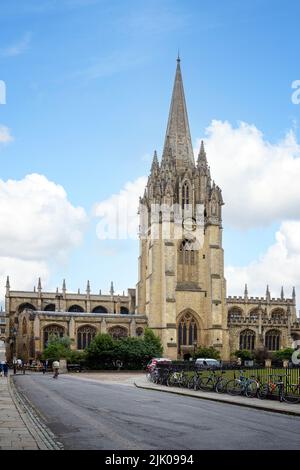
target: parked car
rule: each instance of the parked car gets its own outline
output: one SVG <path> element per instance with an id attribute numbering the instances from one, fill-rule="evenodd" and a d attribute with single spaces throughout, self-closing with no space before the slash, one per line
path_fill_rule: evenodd
<path id="1" fill-rule="evenodd" d="M 195 365 L 199 368 L 205 368 L 203 369 L 212 368 L 217 368 L 221 367 L 221 363 L 218 360 L 210 358 L 197 358 L 195 362 Z"/>
<path id="2" fill-rule="evenodd" d="M 146 368 L 148 372 L 151 372 L 157 365 L 162 364 L 171 364 L 172 362 L 170 359 L 166 358 L 152 358 L 147 365 Z"/>

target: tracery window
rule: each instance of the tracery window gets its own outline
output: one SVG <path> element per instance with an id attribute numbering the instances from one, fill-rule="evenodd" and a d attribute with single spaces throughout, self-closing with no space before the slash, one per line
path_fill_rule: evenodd
<path id="1" fill-rule="evenodd" d="M 280 349 L 280 332 L 277 330 L 270 330 L 266 333 L 265 338 L 265 344 L 266 348 L 270 351 L 276 351 Z"/>
<path id="2" fill-rule="evenodd" d="M 85 349 L 90 346 L 91 341 L 93 340 L 96 335 L 96 328 L 91 326 L 86 325 L 88 326 L 83 326 L 77 329 L 77 350 L 81 350 Z"/>
<path id="3" fill-rule="evenodd" d="M 251 351 L 254 350 L 255 346 L 255 332 L 251 330 L 247 329 L 245 330 L 243 330 L 240 334 L 240 342 L 239 349 L 242 350 L 247 350 Z"/>
<path id="4" fill-rule="evenodd" d="M 182 209 L 186 208 L 190 202 L 190 194 L 189 185 L 187 181 L 186 180 L 182 187 Z"/>
<path id="5" fill-rule="evenodd" d="M 63 327 L 59 325 L 49 325 L 44 328 L 44 347 L 47 347 L 48 341 L 51 336 L 63 337 L 64 333 L 64 327 Z"/>
<path id="6" fill-rule="evenodd" d="M 187 345 L 192 346 L 197 342 L 198 331 L 197 333 L 197 324 L 193 316 L 190 312 L 186 312 L 181 318 L 178 325 L 178 350 L 180 353 L 180 348 Z"/>
<path id="7" fill-rule="evenodd" d="M 121 326 L 113 326 L 115 327 L 111 327 L 108 332 L 112 337 L 114 339 L 118 339 L 123 338 L 128 336 L 128 330 L 125 328 Z"/>
<path id="8" fill-rule="evenodd" d="M 193 241 L 185 239 L 180 245 L 179 250 L 179 264 L 194 265 L 196 261 L 196 259 Z"/>

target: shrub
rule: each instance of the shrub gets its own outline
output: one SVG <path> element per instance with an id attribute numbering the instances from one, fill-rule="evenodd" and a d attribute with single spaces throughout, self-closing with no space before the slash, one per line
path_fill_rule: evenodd
<path id="1" fill-rule="evenodd" d="M 194 359 L 199 358 L 205 358 L 220 359 L 220 352 L 216 349 L 213 347 L 202 347 L 200 346 L 195 352 L 193 356 Z"/>
<path id="2" fill-rule="evenodd" d="M 292 348 L 286 348 L 281 350 L 280 350 L 273 353 L 273 357 L 274 359 L 283 360 L 291 360 L 292 354 L 294 353 L 294 349 Z"/>
<path id="3" fill-rule="evenodd" d="M 238 350 L 234 352 L 234 356 L 241 359 L 242 361 L 249 360 L 253 360 L 254 358 L 254 353 L 248 350 L 244 350 L 246 349 L 242 350 Z"/>

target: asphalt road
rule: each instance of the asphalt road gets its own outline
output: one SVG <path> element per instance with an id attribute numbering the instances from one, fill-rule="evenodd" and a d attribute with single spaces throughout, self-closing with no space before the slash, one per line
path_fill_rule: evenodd
<path id="1" fill-rule="evenodd" d="M 203 400 L 160 392 L 137 389 L 131 384 L 108 383 L 64 376 L 59 376 L 58 380 L 54 380 L 51 375 L 42 375 L 36 374 L 15 377 L 15 382 L 19 390 L 24 393 L 39 411 L 52 431 L 64 445 L 65 449 L 81 449 L 148 450 L 157 449 L 174 450 L 211 449 L 300 449 L 300 418 Z"/>

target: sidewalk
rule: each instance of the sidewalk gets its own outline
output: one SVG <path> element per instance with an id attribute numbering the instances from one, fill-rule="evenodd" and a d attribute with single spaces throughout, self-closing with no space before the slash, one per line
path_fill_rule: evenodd
<path id="1" fill-rule="evenodd" d="M 39 447 L 36 441 L 30 432 L 22 417 L 23 412 L 17 405 L 13 398 L 9 381 L 10 378 L 0 377 L 0 449 L 3 450 L 38 450 Z"/>
<path id="2" fill-rule="evenodd" d="M 152 383 L 147 380 L 146 376 L 135 379 L 135 386 L 140 388 L 176 394 L 184 396 L 188 396 L 196 398 L 224 403 L 241 406 L 267 411 L 292 415 L 296 416 L 300 416 L 300 404 L 296 404 L 280 403 L 279 401 L 271 400 L 262 400 L 255 398 L 249 398 L 242 396 L 231 396 L 227 394 L 221 394 L 214 392 L 206 392 L 190 390 L 185 388 L 169 387 Z"/>

